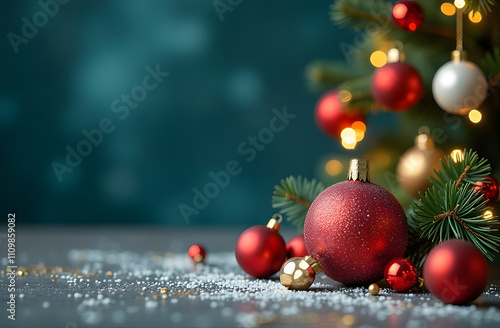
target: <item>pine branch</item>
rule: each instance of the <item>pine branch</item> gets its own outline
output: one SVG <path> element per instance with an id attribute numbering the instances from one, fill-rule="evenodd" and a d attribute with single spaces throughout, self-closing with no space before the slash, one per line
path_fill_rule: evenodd
<path id="1" fill-rule="evenodd" d="M 470 11 L 477 12 L 484 14 L 491 12 L 491 6 L 495 5 L 497 1 L 493 0 L 467 0 L 465 5 L 464 10 L 466 13 Z"/>
<path id="2" fill-rule="evenodd" d="M 275 189 L 272 199 L 272 208 L 278 208 L 280 213 L 285 216 L 287 220 L 291 222 L 297 227 L 302 228 L 307 214 L 308 209 L 313 201 L 326 187 L 315 179 L 310 181 L 306 178 L 290 176 L 285 179 L 281 180 L 281 185 L 277 185 L 273 188 Z"/>
<path id="3" fill-rule="evenodd" d="M 352 95 L 351 99 L 343 109 L 347 112 L 359 112 L 360 110 L 366 113 L 372 110 L 374 104 L 374 100 L 371 91 L 371 84 L 372 76 L 370 75 L 365 77 L 353 79 L 346 81 L 339 86 L 339 89 L 349 91 Z"/>
<path id="4" fill-rule="evenodd" d="M 450 155 L 447 155 L 444 160 L 440 160 L 441 169 L 438 171 L 434 170 L 436 174 L 436 177 L 429 177 L 432 184 L 441 190 L 443 190 L 445 185 L 453 181 L 458 190 L 461 184 L 468 183 L 476 186 L 476 181 L 483 181 L 485 177 L 489 175 L 491 171 L 490 164 L 487 163 L 487 159 L 482 158 L 480 159 L 477 153 L 472 150 L 464 150 L 463 160 L 458 161 L 455 164 Z"/>
<path id="5" fill-rule="evenodd" d="M 492 52 L 488 52 L 480 62 L 480 66 L 484 73 L 490 78 L 490 83 L 489 81 L 490 86 L 496 86 L 500 81 L 500 49 L 496 46 Z"/>
<path id="6" fill-rule="evenodd" d="M 339 0 L 330 6 L 332 10 L 330 13 L 331 20 L 338 25 L 345 27 L 348 26 L 354 29 L 359 29 L 366 28 L 366 24 L 369 22 L 375 22 L 383 26 L 387 25 L 391 22 L 392 3 L 384 0 Z"/>
<path id="7" fill-rule="evenodd" d="M 446 240 L 455 238 L 465 240 L 470 242 L 480 249 L 488 259 L 493 260 L 493 258 L 499 250 L 500 242 L 500 237 L 493 234 L 493 232 L 499 230 L 493 227 L 500 225 L 496 216 L 486 220 L 484 217 L 485 210 L 488 209 L 486 201 L 481 193 L 476 193 L 471 184 L 467 183 L 462 184 L 457 191 L 456 186 L 456 181 L 449 181 L 442 189 L 438 186 L 431 186 L 423 196 L 420 192 L 420 200 L 414 202 L 414 210 L 416 215 L 413 219 L 418 225 L 420 232 L 419 238 L 429 240 L 434 246 Z"/>

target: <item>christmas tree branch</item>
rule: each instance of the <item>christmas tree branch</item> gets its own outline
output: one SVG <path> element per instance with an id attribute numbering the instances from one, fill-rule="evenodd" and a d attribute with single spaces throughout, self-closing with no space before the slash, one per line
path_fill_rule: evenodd
<path id="1" fill-rule="evenodd" d="M 314 179 L 310 181 L 306 178 L 290 176 L 285 179 L 281 180 L 281 184 L 275 186 L 275 190 L 272 199 L 272 207 L 278 209 L 281 214 L 285 216 L 287 220 L 291 222 L 299 228 L 303 227 L 307 211 L 313 201 L 325 188 L 323 184 Z"/>

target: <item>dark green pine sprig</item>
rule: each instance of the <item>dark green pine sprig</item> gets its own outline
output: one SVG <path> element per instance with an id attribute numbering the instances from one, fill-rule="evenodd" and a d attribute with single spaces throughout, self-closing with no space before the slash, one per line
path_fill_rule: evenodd
<path id="1" fill-rule="evenodd" d="M 433 185 L 442 190 L 446 184 L 450 183 L 450 181 L 455 181 L 457 190 L 462 183 L 468 183 L 474 185 L 479 181 L 483 181 L 485 177 L 489 175 L 492 170 L 486 158 L 479 158 L 478 154 L 471 149 L 469 150 L 464 150 L 462 155 L 457 155 L 460 157 L 452 159 L 450 155 L 446 156 L 444 160 L 440 160 L 441 170 L 434 170 L 436 174 L 436 178 L 431 176 L 430 180 Z"/>
<path id="2" fill-rule="evenodd" d="M 406 254 L 417 266 L 421 267 L 428 253 L 432 247 L 446 240 L 455 238 L 472 242 L 490 261 L 498 253 L 500 245 L 500 237 L 493 234 L 500 223 L 495 216 L 485 218 L 484 213 L 488 209 L 487 202 L 480 192 L 475 192 L 474 187 L 478 181 L 484 181 L 484 178 L 490 174 L 491 169 L 486 159 L 480 158 L 473 150 L 464 150 L 463 157 L 453 160 L 449 154 L 441 162 L 441 169 L 436 171 L 436 178 L 431 177 L 432 186 L 423 194 L 419 193 L 420 199 L 414 201 L 413 205 L 407 212 L 410 236 L 409 246 Z"/>
<path id="3" fill-rule="evenodd" d="M 272 199 L 272 207 L 279 209 L 279 211 L 286 219 L 299 228 L 303 228 L 308 209 L 314 200 L 326 187 L 316 179 L 309 180 L 306 178 L 290 176 L 285 179 L 281 180 L 281 184 L 275 186 L 275 190 Z"/>

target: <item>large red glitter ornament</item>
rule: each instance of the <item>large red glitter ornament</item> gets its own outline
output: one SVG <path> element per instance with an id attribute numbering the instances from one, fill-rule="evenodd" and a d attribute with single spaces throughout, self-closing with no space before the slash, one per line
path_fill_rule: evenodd
<path id="1" fill-rule="evenodd" d="M 426 286 L 433 295 L 445 303 L 458 305 L 468 303 L 472 301 L 482 294 L 487 284 L 488 276 L 488 264 L 486 259 L 479 249 L 469 242 L 457 239 L 452 239 L 444 242 L 433 248 L 427 257 L 423 267 L 423 275 Z"/>
<path id="2" fill-rule="evenodd" d="M 195 263 L 199 263 L 203 262 L 206 256 L 206 252 L 204 248 L 202 246 L 198 245 L 193 245 L 189 248 L 188 253 L 191 258 Z"/>
<path id="3" fill-rule="evenodd" d="M 493 206 L 497 200 L 499 196 L 499 184 L 497 180 L 491 176 L 488 176 L 483 179 L 488 182 L 490 183 L 486 183 L 481 181 L 477 181 L 476 184 L 478 186 L 474 186 L 474 192 L 478 191 L 484 195 L 483 200 L 488 200 L 487 206 Z"/>
<path id="4" fill-rule="evenodd" d="M 371 89 L 374 99 L 379 103 L 395 111 L 401 112 L 407 110 L 418 102 L 422 95 L 423 87 L 422 80 L 418 72 L 411 66 L 405 63 L 399 62 L 393 62 L 385 65 L 379 68 L 374 72 L 371 83 Z"/>
<path id="5" fill-rule="evenodd" d="M 413 263 L 409 260 L 403 257 L 399 257 L 392 260 L 386 265 L 385 269 L 384 276 L 389 285 L 396 291 L 400 292 L 404 292 L 409 290 L 417 284 L 418 280 L 418 276 L 417 269 Z"/>
<path id="6" fill-rule="evenodd" d="M 361 159 L 353 159 L 350 164 L 348 181 L 341 182 L 329 187 L 315 199 L 308 211 L 304 228 L 305 241 L 308 252 L 320 265 L 324 273 L 332 279 L 345 284 L 370 284 L 383 278 L 386 264 L 391 260 L 404 254 L 407 245 L 408 235 L 408 226 L 404 210 L 394 196 L 382 187 L 369 182 L 369 174 L 368 161 Z"/>
<path id="7" fill-rule="evenodd" d="M 397 1 L 394 6 L 392 12 L 392 19 L 396 26 L 402 29 L 409 31 L 416 31 L 422 24 L 424 19 L 424 15 L 422 7 L 415 1 L 403 0 L 401 1 Z"/>
<path id="8" fill-rule="evenodd" d="M 322 95 L 322 96 L 318 101 L 316 105 L 314 115 L 317 126 L 326 134 L 333 137 L 340 138 L 342 130 L 351 126 L 355 121 L 364 121 L 364 115 L 360 113 L 353 114 L 345 112 L 342 107 L 342 103 L 339 99 L 337 91 L 329 91 Z"/>
<path id="9" fill-rule="evenodd" d="M 287 248 L 287 256 L 288 258 L 297 257 L 303 257 L 307 255 L 308 255 L 304 240 L 304 236 L 305 235 L 301 234 L 294 237 L 288 242 L 286 246 Z"/>
<path id="10" fill-rule="evenodd" d="M 266 278 L 279 271 L 282 265 L 286 260 L 287 255 L 286 244 L 282 237 L 278 232 L 280 228 L 281 215 L 277 214 L 272 218 L 266 226 L 261 225 L 248 228 L 240 235 L 236 243 L 235 254 L 237 261 L 241 268 L 248 274 L 257 278 Z M 276 216 L 280 217 L 279 222 L 275 218 Z"/>

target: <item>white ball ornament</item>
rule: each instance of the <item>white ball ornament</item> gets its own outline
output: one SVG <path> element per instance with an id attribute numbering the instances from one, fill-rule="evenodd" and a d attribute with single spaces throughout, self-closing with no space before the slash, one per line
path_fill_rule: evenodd
<path id="1" fill-rule="evenodd" d="M 440 107 L 447 112 L 458 115 L 464 115 L 469 113 L 472 109 L 476 109 L 482 104 L 486 97 L 488 88 L 488 84 L 485 76 L 479 68 L 474 63 L 464 60 L 460 60 L 460 54 L 453 53 L 453 60 L 446 63 L 438 69 L 433 79 L 432 86 L 433 95 L 435 100 Z"/>

